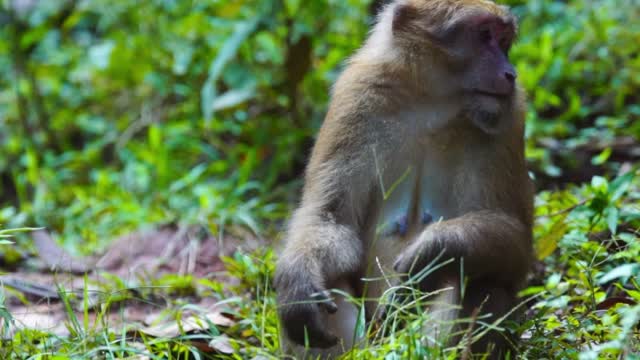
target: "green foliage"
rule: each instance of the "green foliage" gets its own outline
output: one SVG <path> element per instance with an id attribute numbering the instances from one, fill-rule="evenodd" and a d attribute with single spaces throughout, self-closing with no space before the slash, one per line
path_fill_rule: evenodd
<path id="1" fill-rule="evenodd" d="M 241 228 L 263 234 L 286 219 L 313 136 L 326 111 L 330 87 L 346 58 L 361 44 L 372 18 L 366 0 L 302 1 L 298 0 L 182 1 L 169 0 L 135 1 L 23 1 L 25 8 L 11 8 L 16 1 L 5 0 L 0 5 L 0 164 L 0 225 L 19 229 L 29 224 L 46 227 L 72 252 L 97 252 L 113 237 L 145 225 L 169 223 L 197 224 L 214 236 Z M 533 174 L 544 189 L 536 198 L 535 248 L 540 268 L 522 294 L 532 308 L 524 325 L 511 330 L 525 337 L 522 358 L 596 359 L 638 356 L 640 312 L 640 248 L 637 231 L 640 221 L 640 181 L 634 163 L 638 161 L 640 70 L 640 4 L 635 0 L 508 0 L 520 18 L 520 35 L 511 55 L 530 100 L 527 122 L 527 153 Z M 235 287 L 216 280 L 171 275 L 135 286 L 113 275 L 105 285 L 108 305 L 135 297 L 210 296 L 229 304 L 239 322 L 230 332 L 242 357 L 280 355 L 275 299 L 270 283 L 275 261 L 271 248 L 251 254 L 239 253 L 223 260 Z M 152 358 L 184 358 L 201 355 L 186 341 L 144 339 L 145 351 L 131 346 L 126 335 L 92 328 L 68 310 L 68 324 L 74 335 L 63 339 L 39 331 L 23 330 L 0 348 L 2 357 L 46 356 L 119 358 L 152 352 Z M 353 358 L 456 357 L 461 350 L 423 347 L 419 329 L 424 316 L 403 317 L 404 325 L 374 339 L 370 346 L 352 353 Z M 0 260 L 13 265 L 30 246 L 20 234 L 9 244 L 7 229 L 0 231 Z M 5 293 L 0 287 L 0 316 L 5 334 L 12 319 L 3 304 Z"/>
<path id="2" fill-rule="evenodd" d="M 640 292 L 640 268 L 637 263 L 640 258 L 640 241 L 633 225 L 640 216 L 640 209 L 637 205 L 640 197 L 640 180 L 637 173 L 631 172 L 610 181 L 596 175 L 591 182 L 580 187 L 573 187 L 565 193 L 542 192 L 538 196 L 536 236 L 540 247 L 546 250 L 550 247 L 561 251 L 538 252 L 539 257 L 543 259 L 547 275 L 544 283 L 528 288 L 522 295 L 538 297 L 534 307 L 533 318 L 524 326 L 530 334 L 525 355 L 530 358 L 568 358 L 595 359 L 617 357 L 637 350 L 640 346 L 640 338 L 635 328 L 640 322 L 640 306 L 638 299 Z M 568 207 L 566 201 L 573 203 Z"/>
<path id="3" fill-rule="evenodd" d="M 269 249 L 248 254 L 238 251 L 233 257 L 225 258 L 224 261 L 229 274 L 240 281 L 240 285 L 231 288 L 235 293 L 248 294 L 231 300 L 237 309 L 234 313 L 240 320 L 234 330 L 241 335 L 236 338 L 236 343 L 244 350 L 248 358 L 255 356 L 266 356 L 270 358 L 281 353 L 280 346 L 280 333 L 274 292 L 270 281 L 274 272 L 275 264 L 273 252 Z"/>
<path id="4" fill-rule="evenodd" d="M 32 228 L 24 227 L 22 228 L 4 229 L 0 230 L 0 245 L 9 245 L 13 244 L 13 242 L 8 240 L 14 236 L 18 233 L 28 232 L 36 230 L 40 230 L 37 228 Z"/>
<path id="5" fill-rule="evenodd" d="M 13 318 L 9 312 L 5 304 L 6 300 L 5 296 L 4 291 L 0 291 L 0 325 L 1 323 L 0 332 L 0 336 L 3 337 L 8 334 L 11 326 L 13 322 Z"/>
<path id="6" fill-rule="evenodd" d="M 366 30 L 366 4 L 354 1 L 315 2 L 310 6 L 300 6 L 294 1 L 253 1 L 196 3 L 167 1 L 117 2 L 98 0 L 75 5 L 71 1 L 49 6 L 41 5 L 24 12 L 5 12 L 0 29 L 0 141 L 0 175 L 7 186 L 1 200 L 13 213 L 0 219 L 19 225 L 27 219 L 14 214 L 26 214 L 37 223 L 57 232 L 67 247 L 87 252 L 105 245 L 105 239 L 145 224 L 172 222 L 198 223 L 217 234 L 226 225 L 242 225 L 258 232 L 264 220 L 283 218 L 285 191 L 272 190 L 278 180 L 292 175 L 293 166 L 304 161 L 305 153 L 299 150 L 308 140 L 324 113 L 329 85 L 341 60 L 358 45 Z M 319 27 L 324 30 L 321 38 L 311 38 Z"/>
<path id="7" fill-rule="evenodd" d="M 516 12 L 521 15 L 520 36 L 511 53 L 517 67 L 520 81 L 530 95 L 531 105 L 527 120 L 528 144 L 528 156 L 546 175 L 559 176 L 564 171 L 580 166 L 573 157 L 575 149 L 589 143 L 597 143 L 605 147 L 599 165 L 606 161 L 611 150 L 606 150 L 606 146 L 612 144 L 616 136 L 640 137 L 640 108 L 637 97 L 640 81 L 637 76 L 640 71 L 640 59 L 632 54 L 637 53 L 640 24 L 633 20 L 640 16 L 640 5 L 634 0 L 558 1 L 534 0 L 515 7 Z M 550 137 L 561 152 L 561 160 L 552 158 L 552 154 L 540 142 L 544 140 L 551 142 Z M 617 168 L 616 164 L 605 164 L 609 167 Z"/>

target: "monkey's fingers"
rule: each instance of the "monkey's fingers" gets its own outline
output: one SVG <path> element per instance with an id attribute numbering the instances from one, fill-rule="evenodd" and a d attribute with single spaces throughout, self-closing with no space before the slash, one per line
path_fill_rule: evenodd
<path id="1" fill-rule="evenodd" d="M 400 274 L 404 275 L 408 275 L 409 271 L 410 271 L 412 266 L 415 262 L 416 258 L 413 256 L 401 255 L 396 260 L 393 265 L 393 267 L 394 271 Z"/>
<path id="2" fill-rule="evenodd" d="M 323 307 L 329 314 L 333 314 L 337 312 L 338 308 L 336 303 L 333 300 L 330 295 L 330 291 L 325 290 L 319 292 L 313 293 L 311 296 L 313 300 L 317 302 L 319 306 Z"/>
<path id="3" fill-rule="evenodd" d="M 393 265 L 394 271 L 403 276 L 412 276 L 422 271 L 429 263 L 433 258 L 431 254 L 432 250 L 421 241 L 413 244 L 403 251 L 396 259 Z"/>
<path id="4" fill-rule="evenodd" d="M 328 348 L 338 344 L 338 337 L 329 332 L 324 321 L 326 314 L 322 314 L 323 311 L 317 303 L 306 303 L 304 304 L 298 304 L 287 307 L 281 314 L 284 326 L 288 336 L 293 342 L 303 346 L 307 345 L 313 348 Z"/>
<path id="5" fill-rule="evenodd" d="M 311 347 L 320 348 L 329 348 L 337 345 L 339 340 L 337 336 L 331 334 L 324 329 L 316 328 L 317 329 L 308 331 L 309 336 L 308 340 Z"/>

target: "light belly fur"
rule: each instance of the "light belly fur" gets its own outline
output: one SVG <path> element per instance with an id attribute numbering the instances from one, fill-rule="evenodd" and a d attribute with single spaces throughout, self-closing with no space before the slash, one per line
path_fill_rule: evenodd
<path id="1" fill-rule="evenodd" d="M 429 224 L 422 221 L 423 212 L 428 213 L 433 221 L 444 220 L 450 216 L 446 206 L 450 200 L 448 195 L 451 190 L 451 184 L 443 180 L 449 178 L 444 172 L 444 166 L 439 166 L 443 160 L 425 155 L 417 162 L 406 162 L 402 165 L 395 165 L 392 173 L 403 174 L 400 178 L 390 179 L 384 179 L 383 199 L 382 208 L 378 218 L 376 235 L 370 244 L 366 286 L 367 297 L 378 298 L 390 287 L 398 283 L 398 278 L 392 268 L 397 257 L 418 234 Z M 397 230 L 397 220 L 407 216 L 407 225 L 406 232 L 400 234 Z"/>

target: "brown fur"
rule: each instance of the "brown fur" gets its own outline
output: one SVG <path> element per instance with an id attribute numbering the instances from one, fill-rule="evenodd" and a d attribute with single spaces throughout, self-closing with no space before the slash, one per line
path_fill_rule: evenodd
<path id="1" fill-rule="evenodd" d="M 420 27 L 436 36 L 471 14 L 484 13 L 512 21 L 507 9 L 485 0 L 409 0 L 396 2 L 382 12 L 378 23 L 364 46 L 352 59 L 334 86 L 331 105 L 314 147 L 306 174 L 302 200 L 289 225 L 285 246 L 277 266 L 276 282 L 280 316 L 285 333 L 287 351 L 299 355 L 336 356 L 354 344 L 353 335 L 331 328 L 336 321 L 353 322 L 356 310 L 339 298 L 338 315 L 331 315 L 336 306 L 322 293 L 337 286 L 355 296 L 364 296 L 361 277 L 393 273 L 393 267 L 402 272 L 413 272 L 411 265 L 424 266 L 442 251 L 446 258 L 464 259 L 464 274 L 469 280 L 469 292 L 465 299 L 451 298 L 463 305 L 462 315 L 469 316 L 489 295 L 488 306 L 496 319 L 514 306 L 515 293 L 525 279 L 531 258 L 532 190 L 524 158 L 524 96 L 518 86 L 505 104 L 486 103 L 459 92 L 469 79 L 453 80 L 448 54 L 429 40 L 418 40 L 414 33 L 396 29 L 393 21 L 408 21 L 412 24 L 398 24 L 400 29 L 406 26 L 414 32 Z M 397 210 L 405 209 L 409 219 L 407 234 L 378 236 L 375 228 Z M 434 289 L 447 285 L 459 267 L 447 267 L 425 281 L 424 289 Z M 484 131 L 469 120 L 486 109 L 498 122 L 497 130 Z M 430 224 L 420 224 L 417 212 L 426 201 L 442 220 Z M 483 351 L 489 341 L 497 344 L 496 357 L 505 347 L 496 334 L 474 347 L 473 351 Z M 370 285 L 366 297 L 379 296 L 388 286 L 387 282 Z M 410 174 L 400 187 L 385 200 L 383 194 L 405 173 Z M 393 17 L 399 6 L 410 6 L 414 16 Z M 306 341 L 316 350 L 305 353 L 301 345 Z"/>

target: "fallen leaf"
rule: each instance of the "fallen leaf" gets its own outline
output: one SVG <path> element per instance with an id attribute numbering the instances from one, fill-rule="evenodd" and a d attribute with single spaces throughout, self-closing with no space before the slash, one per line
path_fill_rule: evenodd
<path id="1" fill-rule="evenodd" d="M 141 332 L 154 337 L 171 338 L 177 337 L 185 333 L 188 333 L 208 330 L 210 324 L 217 326 L 230 327 L 236 323 L 218 312 L 214 312 L 199 316 L 191 316 L 179 322 L 177 321 L 169 323 L 161 324 L 140 329 Z"/>
<path id="2" fill-rule="evenodd" d="M 60 305 L 56 304 L 51 306 L 47 305 L 25 306 L 13 308 L 11 314 L 14 320 L 14 326 L 11 327 L 8 334 L 4 334 L 4 336 L 10 338 L 18 331 L 24 329 L 29 329 L 45 331 L 52 334 L 63 337 L 70 334 L 64 323 L 65 318 Z"/>
<path id="3" fill-rule="evenodd" d="M 220 335 L 222 336 L 217 336 L 212 339 L 208 344 L 211 348 L 219 353 L 229 355 L 234 353 L 234 348 L 232 347 L 230 339 L 224 335 Z"/>
<path id="4" fill-rule="evenodd" d="M 59 246 L 46 230 L 37 230 L 32 233 L 33 238 L 37 251 L 38 258 L 45 264 L 49 271 L 56 272 L 85 273 L 93 269 L 90 259 L 83 259 L 75 258 L 65 251 L 66 250 Z"/>

